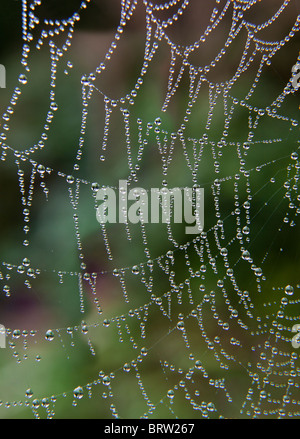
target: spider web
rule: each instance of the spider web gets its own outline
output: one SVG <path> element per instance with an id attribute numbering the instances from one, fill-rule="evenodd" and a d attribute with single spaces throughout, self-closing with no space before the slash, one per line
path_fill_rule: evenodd
<path id="1" fill-rule="evenodd" d="M 293 326 L 299 322 L 299 192 L 299 138 L 297 89 L 292 82 L 292 66 L 300 62 L 299 49 L 300 1 L 272 1 L 245 0 L 221 1 L 174 0 L 167 2 L 137 0 L 72 2 L 68 12 L 53 14 L 43 0 L 22 1 L 22 51 L 18 74 L 7 87 L 1 126 L 1 203 L 2 209 L 1 322 L 6 328 L 6 349 L 1 349 L 1 416 L 136 418 L 224 418 L 299 417 L 299 363 L 297 347 L 292 346 Z M 100 187 L 118 188 L 119 180 L 128 180 L 128 188 L 200 187 L 205 189 L 205 230 L 197 235 L 185 235 L 183 224 L 99 224 L 96 219 L 97 192 Z M 79 25 L 98 7 L 121 15 L 113 33 L 86 32 Z"/>

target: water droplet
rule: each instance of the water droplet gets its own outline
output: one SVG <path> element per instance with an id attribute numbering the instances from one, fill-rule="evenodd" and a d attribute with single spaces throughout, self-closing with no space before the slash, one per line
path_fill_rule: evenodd
<path id="1" fill-rule="evenodd" d="M 27 80 L 28 82 L 26 75 L 22 74 L 20 74 L 18 79 L 20 83 L 24 85 L 27 84 Z"/>
<path id="2" fill-rule="evenodd" d="M 28 258 L 24 258 L 22 263 L 23 263 L 24 266 L 27 267 L 30 265 L 30 260 Z"/>
<path id="3" fill-rule="evenodd" d="M 21 334 L 21 331 L 19 329 L 15 329 L 12 334 L 12 337 L 15 338 L 19 338 Z"/>
<path id="4" fill-rule="evenodd" d="M 57 111 L 58 107 L 57 103 L 53 102 L 51 102 L 50 107 L 51 110 L 53 111 Z"/>
<path id="5" fill-rule="evenodd" d="M 30 277 L 35 277 L 35 274 L 34 269 L 30 268 L 27 270 L 27 275 Z"/>
<path id="6" fill-rule="evenodd" d="M 79 386 L 77 387 L 73 390 L 73 396 L 77 399 L 81 399 L 83 396 L 83 388 Z"/>
<path id="7" fill-rule="evenodd" d="M 87 334 L 88 332 L 88 327 L 86 323 L 84 322 L 83 321 L 81 327 L 81 331 L 83 334 Z"/>
<path id="8" fill-rule="evenodd" d="M 50 404 L 50 402 L 48 398 L 43 398 L 41 402 L 42 406 L 46 408 L 48 408 Z"/>
<path id="9" fill-rule="evenodd" d="M 166 254 L 167 257 L 171 259 L 173 259 L 174 256 L 173 251 L 169 250 Z"/>
<path id="10" fill-rule="evenodd" d="M 183 321 L 179 321 L 177 324 L 177 328 L 180 330 L 184 330 L 184 322 Z"/>
<path id="11" fill-rule="evenodd" d="M 30 388 L 26 390 L 25 395 L 27 398 L 31 398 L 33 396 L 33 392 Z"/>
<path id="12" fill-rule="evenodd" d="M 167 395 L 170 399 L 173 399 L 175 395 L 173 390 L 168 390 Z"/>
<path id="13" fill-rule="evenodd" d="M 233 269 L 232 268 L 228 268 L 226 271 L 226 273 L 229 277 L 233 277 L 234 273 Z"/>
<path id="14" fill-rule="evenodd" d="M 202 368 L 202 364 L 200 360 L 198 360 L 195 362 L 195 366 L 197 369 L 201 369 Z"/>
<path id="15" fill-rule="evenodd" d="M 82 75 L 81 82 L 83 86 L 87 86 L 89 85 L 89 81 L 87 77 L 84 75 L 83 77 Z"/>
<path id="16" fill-rule="evenodd" d="M 8 298 L 10 295 L 10 289 L 9 285 L 4 285 L 3 287 L 3 291 L 6 295 Z"/>
<path id="17" fill-rule="evenodd" d="M 45 335 L 45 339 L 48 341 L 52 341 L 54 338 L 54 334 L 52 330 L 48 330 Z"/>
<path id="18" fill-rule="evenodd" d="M 267 396 L 267 392 L 264 390 L 263 389 L 260 393 L 260 397 L 261 399 L 265 399 Z"/>
<path id="19" fill-rule="evenodd" d="M 73 176 L 72 175 L 68 175 L 66 178 L 67 183 L 69 184 L 73 184 L 75 180 Z"/>
<path id="20" fill-rule="evenodd" d="M 45 172 L 45 166 L 44 166 L 40 164 L 39 166 L 38 164 L 37 170 L 42 176 Z"/>
<path id="21" fill-rule="evenodd" d="M 250 258 L 250 254 L 248 250 L 244 250 L 242 253 L 242 258 L 245 260 L 249 260 Z"/>
<path id="22" fill-rule="evenodd" d="M 228 252 L 227 248 L 223 248 L 220 250 L 220 254 L 225 257 L 227 256 Z"/>
<path id="23" fill-rule="evenodd" d="M 294 291 L 294 289 L 291 285 L 287 285 L 285 288 L 285 293 L 288 295 L 293 295 Z"/>
<path id="24" fill-rule="evenodd" d="M 262 276 L 263 272 L 261 268 L 260 267 L 256 267 L 255 270 L 255 275 L 259 277 Z"/>
<path id="25" fill-rule="evenodd" d="M 111 385 L 110 384 L 110 380 L 109 376 L 104 376 L 102 380 L 102 383 L 107 386 Z"/>
<path id="26" fill-rule="evenodd" d="M 140 271 L 138 266 L 136 265 L 132 267 L 132 273 L 135 275 L 139 274 Z"/>
<path id="27" fill-rule="evenodd" d="M 92 183 L 92 190 L 96 192 L 97 191 L 99 190 L 100 186 L 97 182 L 93 182 L 95 183 Z"/>
<path id="28" fill-rule="evenodd" d="M 147 349 L 148 348 L 143 347 L 141 350 L 141 354 L 144 356 L 146 356 L 148 352 Z"/>
<path id="29" fill-rule="evenodd" d="M 123 367 L 123 369 L 125 372 L 129 372 L 130 370 L 130 365 L 127 363 L 125 363 Z"/>
<path id="30" fill-rule="evenodd" d="M 215 411 L 215 407 L 213 403 L 211 402 L 210 401 L 207 405 L 207 410 L 213 412 L 211 411 Z"/>
<path id="31" fill-rule="evenodd" d="M 33 408 L 37 409 L 38 407 L 39 409 L 40 403 L 38 399 L 34 399 L 32 402 L 32 404 Z"/>

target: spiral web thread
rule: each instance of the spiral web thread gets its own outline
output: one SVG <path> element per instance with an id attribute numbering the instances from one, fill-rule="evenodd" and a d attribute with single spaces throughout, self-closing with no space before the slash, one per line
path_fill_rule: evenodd
<path id="1" fill-rule="evenodd" d="M 256 24 L 247 18 L 254 8 L 264 7 L 264 3 L 256 0 L 213 1 L 208 25 L 193 44 L 181 45 L 174 42 L 170 30 L 190 12 L 192 1 L 173 0 L 165 3 L 136 0 L 121 0 L 120 22 L 104 59 L 95 59 L 95 69 L 81 77 L 78 87 L 81 92 L 81 118 L 77 151 L 72 172 L 47 166 L 45 151 L 51 148 L 51 134 L 62 105 L 57 103 L 58 90 L 71 78 L 76 66 L 68 56 L 78 24 L 92 2 L 87 1 L 69 18 L 59 20 L 39 19 L 42 0 L 22 0 L 23 45 L 20 76 L 2 118 L 1 163 L 18 181 L 23 217 L 20 251 L 20 261 L 3 258 L 1 270 L 2 303 L 13 300 L 16 289 L 25 284 L 24 295 L 43 290 L 50 278 L 60 293 L 56 295 L 58 309 L 71 282 L 73 300 L 81 314 L 78 325 L 66 324 L 59 328 L 6 329 L 8 349 L 18 367 L 17 375 L 27 374 L 27 363 L 35 361 L 35 371 L 45 362 L 56 362 L 53 352 L 42 354 L 50 342 L 70 360 L 73 347 L 86 353 L 81 343 L 87 343 L 92 363 L 99 372 L 88 382 L 50 394 L 30 387 L 20 389 L 20 399 L 10 400 L 1 391 L 2 405 L 11 411 L 26 407 L 37 417 L 60 416 L 59 401 L 69 399 L 76 412 L 86 400 L 102 409 L 101 416 L 124 417 L 293 417 L 299 416 L 299 364 L 297 346 L 292 345 L 293 327 L 299 320 L 299 286 L 297 282 L 297 254 L 288 257 L 297 239 L 299 206 L 298 109 L 295 104 L 297 88 L 292 85 L 292 68 L 300 59 L 295 47 L 300 25 L 299 3 L 295 0 L 279 2 L 266 21 Z M 125 151 L 126 173 L 129 187 L 173 187 L 177 184 L 205 187 L 205 228 L 200 235 L 186 235 L 171 224 L 157 226 L 162 240 L 166 239 L 162 254 L 150 248 L 153 236 L 145 223 L 121 225 L 118 231 L 131 246 L 142 250 L 140 261 L 128 264 L 126 257 L 115 260 L 113 227 L 96 222 L 96 194 L 99 187 L 106 186 L 101 175 L 110 154 L 117 147 L 110 139 L 116 131 L 120 139 L 117 154 Z M 72 269 L 47 267 L 43 263 L 44 248 L 37 249 L 38 261 L 28 254 L 37 241 L 31 241 L 31 213 L 36 204 L 41 209 L 52 200 L 52 185 L 68 197 L 78 264 Z M 9 136 L 19 128 L 13 125 L 14 116 L 27 88 L 36 86 L 31 81 L 31 57 L 46 48 L 50 57 L 50 100 L 43 129 L 29 128 L 41 132 L 40 139 L 28 146 L 16 146 Z M 146 20 L 144 56 L 136 82 L 128 94 L 117 98 L 107 95 L 101 87 L 102 76 L 107 72 L 137 8 L 142 8 Z M 151 67 L 162 60 L 157 56 L 162 47 L 168 67 L 160 108 L 152 119 L 142 113 L 139 102 L 143 98 L 145 81 L 153 79 Z M 85 177 L 83 161 L 90 148 L 89 117 L 99 99 L 103 103 L 102 140 L 96 147 L 98 177 Z M 89 270 L 81 228 L 85 215 L 91 217 L 102 259 Z M 278 57 L 284 60 L 289 77 L 271 97 L 258 87 Z M 211 53 L 209 64 L 201 64 L 201 53 L 226 19 L 230 22 L 220 50 Z M 242 50 L 234 52 L 238 60 L 233 72 L 222 82 L 213 78 L 223 75 L 221 63 L 236 42 Z M 179 94 L 185 98 L 184 110 L 171 130 L 172 105 Z M 174 157 L 180 158 L 187 179 L 170 175 Z M 155 165 L 162 168 L 159 179 L 145 182 L 142 174 Z M 294 18 L 284 37 L 278 23 L 286 13 Z M 100 353 L 102 340 L 109 340 L 111 364 Z M 107 306 L 107 286 L 114 289 L 116 309 Z M 206 114 L 197 116 L 204 99 L 202 91 L 206 92 Z M 117 188 L 120 175 L 114 175 L 109 185 Z M 149 150 L 160 159 L 149 165 Z M 49 64 L 41 68 L 41 74 L 49 77 Z M 64 83 L 60 80 L 60 66 L 65 66 Z M 288 60 L 283 56 L 287 47 L 291 47 Z M 234 134 L 238 124 L 243 126 L 242 133 Z M 12 202 L 19 211 L 20 197 Z M 285 258 L 290 259 L 291 271 L 286 268 Z M 130 393 L 123 389 L 128 381 Z M 88 203 L 81 206 L 83 196 Z M 218 128 L 214 125 L 217 112 Z"/>

